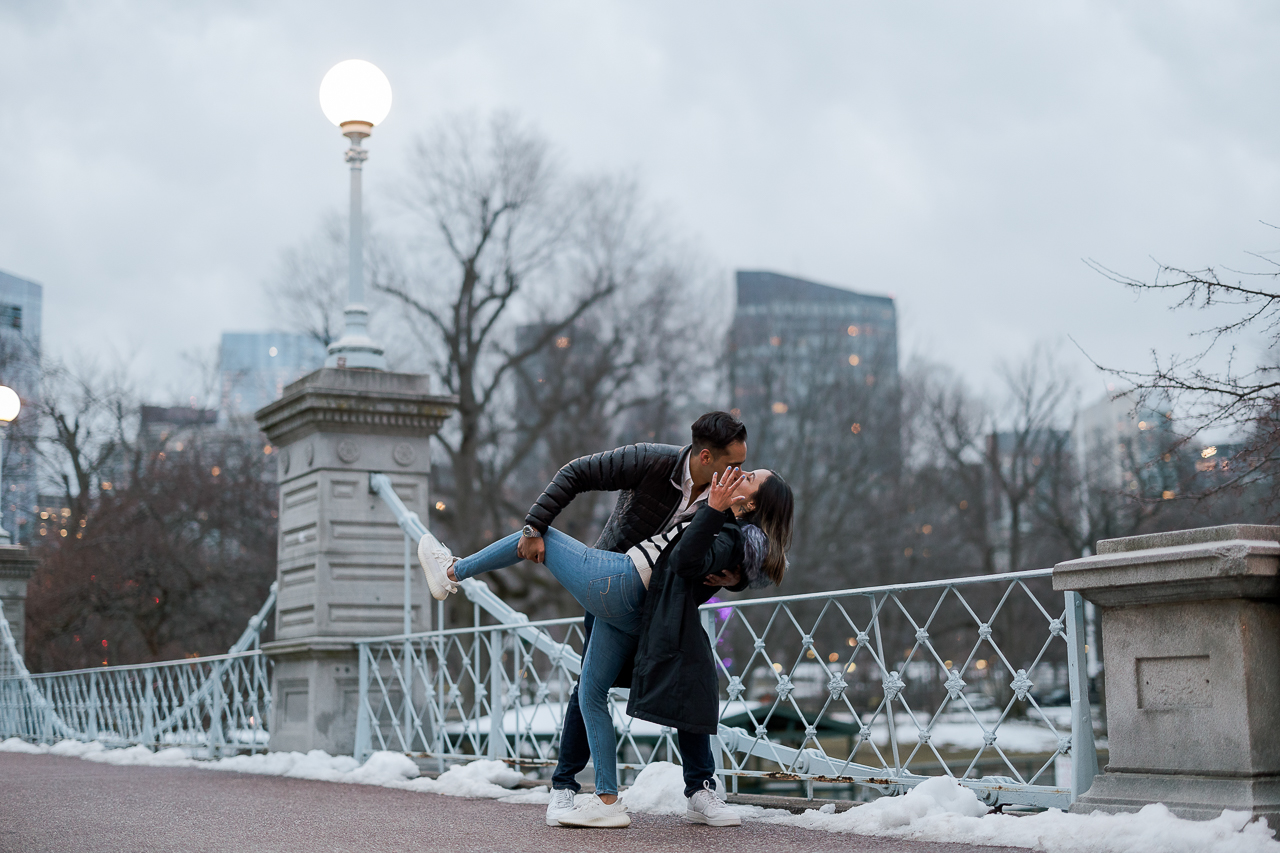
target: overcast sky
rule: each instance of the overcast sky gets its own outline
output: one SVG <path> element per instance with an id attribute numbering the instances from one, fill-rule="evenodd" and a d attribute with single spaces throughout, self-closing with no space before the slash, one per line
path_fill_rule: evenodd
<path id="1" fill-rule="evenodd" d="M 1249 264 L 1246 252 L 1280 250 L 1280 235 L 1259 221 L 1280 222 L 1280 50 L 1280 7 L 1268 3 L 956 2 L 412 2 L 93 2 L 0 1 L 0 269 L 45 285 L 45 350 L 63 356 L 126 357 L 160 389 L 181 384 L 179 354 L 216 345 L 220 332 L 278 327 L 262 290 L 283 251 L 315 232 L 324 214 L 345 209 L 344 141 L 319 111 L 317 89 L 324 72 L 339 60 L 363 57 L 384 69 L 395 91 L 393 111 L 369 143 L 366 207 L 376 213 L 415 135 L 445 111 L 515 109 L 552 139 L 574 169 L 632 171 L 729 281 L 733 269 L 769 269 L 898 299 L 903 355 L 923 354 L 989 382 L 998 360 L 1022 358 L 1037 341 L 1063 344 L 1066 359 L 1084 365 L 1068 334 L 1101 362 L 1141 367 L 1150 348 L 1185 352 L 1204 317 L 1171 315 L 1159 299 L 1140 299 L 1084 266 L 1085 258 L 1143 277 L 1158 259 L 1175 265 Z M 1087 377 L 1089 398 L 1103 394 L 1101 380 Z"/>

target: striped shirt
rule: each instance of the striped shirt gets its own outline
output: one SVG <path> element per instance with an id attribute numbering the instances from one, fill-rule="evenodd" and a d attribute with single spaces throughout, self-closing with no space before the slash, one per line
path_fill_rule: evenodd
<path id="1" fill-rule="evenodd" d="M 689 525 L 691 518 L 677 523 L 667 530 L 639 543 L 626 552 L 631 559 L 646 589 L 648 589 L 653 571 L 660 555 L 682 532 Z"/>

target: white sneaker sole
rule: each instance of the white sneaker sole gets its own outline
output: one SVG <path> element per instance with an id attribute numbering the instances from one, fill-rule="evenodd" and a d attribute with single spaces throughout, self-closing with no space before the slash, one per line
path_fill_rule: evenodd
<path id="1" fill-rule="evenodd" d="M 558 827 L 562 825 L 558 819 L 558 817 L 568 813 L 566 812 L 562 812 L 557 815 L 546 815 L 546 825 L 552 827 Z"/>
<path id="2" fill-rule="evenodd" d="M 457 591 L 457 585 L 449 579 L 446 573 L 448 566 L 441 566 L 434 553 L 437 549 L 444 551 L 443 546 L 428 533 L 420 539 L 417 551 L 418 558 L 424 573 L 430 593 L 434 599 L 443 601 L 453 592 Z"/>
<path id="3" fill-rule="evenodd" d="M 687 809 L 685 818 L 688 822 L 705 825 L 718 827 L 729 826 L 740 826 L 742 822 L 738 815 L 733 815 L 721 818 L 711 818 L 701 812 L 691 809 Z"/>
<path id="4" fill-rule="evenodd" d="M 574 828 L 606 828 L 615 829 L 628 827 L 631 823 L 630 815 L 624 812 L 619 814 L 590 816 L 579 819 L 567 819 L 569 815 L 560 816 L 559 822 L 560 826 Z"/>

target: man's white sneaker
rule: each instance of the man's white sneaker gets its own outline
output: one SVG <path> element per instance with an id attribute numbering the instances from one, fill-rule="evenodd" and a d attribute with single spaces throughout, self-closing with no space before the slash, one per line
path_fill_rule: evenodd
<path id="1" fill-rule="evenodd" d="M 626 808 L 620 799 L 611 804 L 605 804 L 596 794 L 590 794 L 583 804 L 566 813 L 559 816 L 558 820 L 561 826 L 581 828 L 625 828 L 632 822 Z"/>
<path id="2" fill-rule="evenodd" d="M 686 820 L 695 823 L 713 826 L 741 826 L 741 817 L 727 806 L 719 796 L 704 783 L 704 787 L 687 800 Z"/>
<path id="3" fill-rule="evenodd" d="M 423 568 L 430 593 L 437 600 L 445 600 L 449 594 L 457 591 L 458 584 L 448 578 L 447 571 L 456 562 L 450 551 L 432 535 L 428 531 L 420 540 L 418 547 L 418 558 Z"/>
<path id="4" fill-rule="evenodd" d="M 548 805 L 546 815 L 546 825 L 551 826 L 560 826 L 559 818 L 574 809 L 575 793 L 570 789 L 553 789 L 551 793 L 551 799 Z"/>

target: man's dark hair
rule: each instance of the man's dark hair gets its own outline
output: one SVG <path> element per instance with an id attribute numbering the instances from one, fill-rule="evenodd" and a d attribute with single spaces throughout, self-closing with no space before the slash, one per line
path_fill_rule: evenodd
<path id="1" fill-rule="evenodd" d="M 714 455 L 720 455 L 734 442 L 747 442 L 747 429 L 740 420 L 728 412 L 718 411 L 704 414 L 691 425 L 693 453 L 698 454 L 704 449 L 710 449 Z"/>

